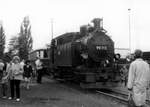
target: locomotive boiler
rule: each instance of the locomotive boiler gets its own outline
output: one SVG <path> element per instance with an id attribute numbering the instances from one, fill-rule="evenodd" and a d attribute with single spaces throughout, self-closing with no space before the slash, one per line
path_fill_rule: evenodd
<path id="1" fill-rule="evenodd" d="M 57 37 L 53 39 L 51 43 L 50 54 L 52 69 L 55 78 L 57 78 L 76 82 L 82 84 L 93 84 L 90 86 L 96 86 L 94 85 L 98 83 L 101 84 L 111 84 L 118 81 L 117 78 L 117 72 L 115 67 L 114 58 L 114 43 L 110 36 L 108 36 L 106 30 L 103 29 L 103 19 L 96 18 L 92 20 L 93 24 L 93 26 L 89 25 L 85 25 L 80 27 L 80 32 L 74 32 L 66 33 Z"/>

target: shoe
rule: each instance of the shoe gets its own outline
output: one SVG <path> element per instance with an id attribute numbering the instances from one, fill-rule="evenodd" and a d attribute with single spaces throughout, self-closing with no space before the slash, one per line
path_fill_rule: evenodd
<path id="1" fill-rule="evenodd" d="M 13 98 L 11 97 L 7 98 L 10 100 Z"/>
<path id="2" fill-rule="evenodd" d="M 18 98 L 15 100 L 18 102 L 21 100 Z"/>
<path id="3" fill-rule="evenodd" d="M 2 98 L 6 99 L 8 97 L 4 96 Z"/>

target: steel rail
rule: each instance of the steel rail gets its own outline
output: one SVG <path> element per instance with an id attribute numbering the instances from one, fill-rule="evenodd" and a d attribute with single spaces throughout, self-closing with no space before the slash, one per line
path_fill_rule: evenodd
<path id="1" fill-rule="evenodd" d="M 115 95 L 116 92 L 113 93 L 115 94 L 110 94 L 106 92 L 100 91 L 95 91 L 99 94 L 103 94 L 102 95 L 110 97 L 115 99 L 121 101 L 121 103 L 126 104 L 128 104 L 128 95 L 120 93 L 118 93 L 116 94 L 125 95 L 127 98 L 122 97 L 118 95 Z M 150 101 L 147 101 L 146 104 L 148 107 L 150 106 Z"/>
<path id="2" fill-rule="evenodd" d="M 128 103 L 128 99 L 115 95 L 104 92 L 100 91 L 95 91 L 98 93 L 106 96 L 111 97 L 124 102 L 124 103 Z"/>

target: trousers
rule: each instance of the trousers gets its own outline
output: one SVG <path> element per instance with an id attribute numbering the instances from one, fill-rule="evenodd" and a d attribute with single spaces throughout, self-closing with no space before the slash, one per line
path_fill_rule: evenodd
<path id="1" fill-rule="evenodd" d="M 11 92 L 11 97 L 14 98 L 14 94 L 16 91 L 16 98 L 20 98 L 20 80 L 10 80 L 10 84 Z"/>
<path id="2" fill-rule="evenodd" d="M 3 96 L 6 96 L 7 94 L 7 85 L 8 84 L 4 83 L 2 85 L 2 92 Z"/>
<path id="3" fill-rule="evenodd" d="M 44 70 L 40 69 L 38 70 L 37 71 L 37 83 L 41 83 L 42 79 L 42 71 Z"/>

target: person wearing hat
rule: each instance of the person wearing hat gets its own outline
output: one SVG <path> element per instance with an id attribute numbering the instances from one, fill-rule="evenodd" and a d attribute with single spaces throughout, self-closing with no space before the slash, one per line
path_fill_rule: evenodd
<path id="1" fill-rule="evenodd" d="M 149 64 L 145 62 L 142 58 L 143 54 L 141 50 L 135 50 L 134 56 L 135 54 L 135 59 L 130 65 L 128 77 L 128 82 L 127 87 L 129 91 L 130 94 L 131 92 L 130 96 L 133 100 L 133 104 L 134 103 L 136 107 L 143 107 L 145 105 L 146 99 L 146 91 L 150 83 L 150 71 Z"/>
<path id="2" fill-rule="evenodd" d="M 20 101 L 20 83 L 22 79 L 23 81 L 23 68 L 21 64 L 20 63 L 20 58 L 18 56 L 14 56 L 12 61 L 13 63 L 11 66 L 10 70 L 8 71 L 10 71 L 9 75 L 10 81 L 11 95 L 12 96 L 8 98 L 10 99 L 14 99 L 14 91 L 16 94 L 16 101 Z"/>

